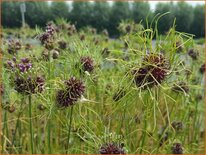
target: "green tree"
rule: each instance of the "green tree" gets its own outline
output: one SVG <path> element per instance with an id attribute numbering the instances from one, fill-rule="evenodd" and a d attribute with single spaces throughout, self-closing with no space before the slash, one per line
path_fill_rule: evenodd
<path id="1" fill-rule="evenodd" d="M 51 11 L 51 15 L 53 20 L 55 20 L 57 18 L 65 18 L 65 20 L 68 16 L 69 10 L 69 8 L 66 2 L 52 2 L 50 7 Z"/>
<path id="2" fill-rule="evenodd" d="M 96 30 L 103 30 L 104 28 L 108 28 L 109 21 L 110 9 L 109 4 L 106 2 L 94 2 L 93 9 L 91 16 L 92 16 L 91 18 L 92 22 L 91 20 L 91 25 L 96 28 L 98 29 Z"/>
<path id="3" fill-rule="evenodd" d="M 19 2 L 4 2 L 6 1 L 2 2 L 1 7 L 2 12 L 1 10 L 2 16 L 1 14 L 2 20 L 2 25 L 5 27 L 20 27 L 22 25 L 21 21 L 20 4 Z"/>
<path id="4" fill-rule="evenodd" d="M 139 23 L 142 19 L 142 21 L 145 26 L 146 23 L 146 19 L 148 15 L 148 20 L 152 19 L 151 18 L 152 12 L 151 14 L 150 6 L 148 2 L 133 2 L 132 5 L 132 18 L 133 18 L 135 22 Z"/>
<path id="5" fill-rule="evenodd" d="M 191 25 L 193 20 L 193 7 L 187 3 L 185 2 L 178 2 L 175 8 L 175 10 L 174 14 L 176 18 L 176 30 L 184 32 L 189 32 L 190 30 Z"/>
<path id="6" fill-rule="evenodd" d="M 91 26 L 91 15 L 93 10 L 93 6 L 91 2 L 73 2 L 72 5 L 72 9 L 69 15 L 69 19 L 73 22 L 71 23 L 76 23 L 77 28 L 80 28 L 86 26 Z"/>
<path id="7" fill-rule="evenodd" d="M 28 24 L 32 27 L 35 27 L 36 25 L 41 26 L 45 26 L 46 23 L 50 20 L 51 20 L 51 13 L 47 2 L 25 2 L 26 6 L 25 20 L 27 24 Z"/>
<path id="8" fill-rule="evenodd" d="M 154 16 L 158 14 L 162 15 L 163 14 L 167 12 L 168 12 L 170 13 L 160 18 L 160 20 L 158 22 L 158 28 L 159 32 L 163 34 L 167 32 L 170 28 L 171 27 L 172 27 L 175 17 L 174 15 L 174 11 L 175 5 L 171 2 L 169 3 L 159 3 L 157 4 L 155 9 Z"/>
<path id="9" fill-rule="evenodd" d="M 195 37 L 204 37 L 205 33 L 205 5 L 197 5 L 194 9 L 194 17 L 196 18 L 194 18 L 192 23 L 191 26 L 191 32 L 197 36 Z"/>
<path id="10" fill-rule="evenodd" d="M 119 24 L 122 20 L 131 19 L 131 10 L 128 2 L 114 2 L 111 9 L 109 21 L 109 26 L 108 30 L 111 35 L 115 35 L 119 33 L 118 32 L 117 28 Z"/>

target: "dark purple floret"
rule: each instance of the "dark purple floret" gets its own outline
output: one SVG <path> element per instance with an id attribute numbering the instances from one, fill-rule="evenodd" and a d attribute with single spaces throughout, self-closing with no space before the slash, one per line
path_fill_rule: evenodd
<path id="1" fill-rule="evenodd" d="M 201 66 L 199 70 L 202 75 L 205 71 L 205 64 L 201 65 Z"/>
<path id="2" fill-rule="evenodd" d="M 43 90 L 44 82 L 45 84 L 43 77 L 39 77 L 39 76 L 35 78 L 30 77 L 26 78 L 20 77 L 16 77 L 14 81 L 15 89 L 18 92 L 24 94 L 33 94 L 39 92 L 40 94 Z"/>
<path id="3" fill-rule="evenodd" d="M 126 154 L 126 151 L 124 150 L 124 146 L 117 143 L 111 142 L 113 143 L 107 143 L 101 146 L 99 150 L 99 153 L 102 154 Z"/>
<path id="4" fill-rule="evenodd" d="M 61 90 L 58 91 L 57 94 L 56 98 L 57 102 L 60 107 L 67 107 L 72 105 L 75 104 L 76 101 L 81 98 L 81 94 L 82 96 L 85 90 L 85 87 L 83 83 L 79 80 L 78 80 L 74 77 L 70 78 L 69 80 L 65 81 L 65 89 Z"/>
<path id="5" fill-rule="evenodd" d="M 94 69 L 94 62 L 92 58 L 90 57 L 81 57 L 80 62 L 81 60 L 82 69 L 85 71 L 92 72 Z"/>
<path id="6" fill-rule="evenodd" d="M 166 76 L 167 76 L 170 65 L 167 59 L 161 54 L 157 54 L 151 53 L 152 54 L 148 54 L 143 60 L 142 67 L 137 70 L 133 70 L 134 80 L 137 86 L 137 87 L 141 87 L 145 88 L 145 86 L 147 86 L 151 87 L 155 85 L 162 83 Z"/>
<path id="7" fill-rule="evenodd" d="M 188 55 L 194 60 L 198 60 L 197 59 L 199 55 L 198 51 L 194 50 L 195 49 L 191 49 L 188 51 Z"/>
<path id="8" fill-rule="evenodd" d="M 183 154 L 183 151 L 182 144 L 178 143 L 174 143 L 171 149 L 173 154 Z"/>
<path id="9" fill-rule="evenodd" d="M 25 64 L 30 62 L 30 59 L 28 58 L 23 58 L 22 57 L 21 62 Z"/>

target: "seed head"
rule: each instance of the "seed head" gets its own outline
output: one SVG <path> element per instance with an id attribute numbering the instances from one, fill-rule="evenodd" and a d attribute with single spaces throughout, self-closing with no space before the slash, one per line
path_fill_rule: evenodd
<path id="1" fill-rule="evenodd" d="M 205 64 L 201 65 L 201 66 L 199 70 L 202 75 L 205 71 Z"/>
<path id="2" fill-rule="evenodd" d="M 83 71 L 85 71 L 92 72 L 94 69 L 94 62 L 92 58 L 88 56 L 84 57 L 81 57 L 80 61 L 82 66 Z"/>
<path id="3" fill-rule="evenodd" d="M 170 67 L 170 65 L 166 58 L 161 54 L 154 54 L 152 53 L 148 55 L 143 59 L 142 67 L 137 70 L 133 70 L 134 79 L 137 86 L 145 88 L 145 86 L 147 86 L 151 87 L 158 84 L 162 83 L 162 82 L 165 78 L 167 75 L 168 71 Z"/>
<path id="4" fill-rule="evenodd" d="M 193 60 L 197 60 L 197 59 L 199 55 L 198 51 L 197 51 L 193 49 L 189 49 L 188 54 Z"/>
<path id="5" fill-rule="evenodd" d="M 174 143 L 171 149 L 173 154 L 183 154 L 183 151 L 182 144 L 178 143 Z"/>
<path id="6" fill-rule="evenodd" d="M 82 97 L 81 96 L 84 92 L 85 91 L 85 87 L 83 83 L 79 80 L 78 80 L 74 77 L 70 78 L 69 80 L 65 81 L 65 89 L 61 90 L 60 89 L 57 93 L 56 99 L 57 103 L 60 107 L 67 107 L 72 105 L 75 104 L 78 99 Z"/>
<path id="7" fill-rule="evenodd" d="M 43 90 L 45 81 L 44 78 L 39 76 L 35 78 L 30 77 L 26 78 L 20 77 L 19 76 L 15 78 L 14 83 L 15 88 L 14 89 L 18 92 L 22 94 L 33 94 L 39 92 L 40 94 Z"/>
<path id="8" fill-rule="evenodd" d="M 107 143 L 101 146 L 99 150 L 99 153 L 102 154 L 126 154 L 126 151 L 124 150 L 124 146 L 117 143 L 111 142 L 113 143 Z"/>

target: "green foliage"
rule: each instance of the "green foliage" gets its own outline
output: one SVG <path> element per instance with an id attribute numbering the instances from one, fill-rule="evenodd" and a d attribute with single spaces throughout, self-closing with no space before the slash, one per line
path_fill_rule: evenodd
<path id="1" fill-rule="evenodd" d="M 176 29 L 179 31 L 189 32 L 190 30 L 191 25 L 193 20 L 194 15 L 193 14 L 193 10 L 192 6 L 191 6 L 185 2 L 178 2 L 175 8 L 175 10 L 174 14 L 176 18 L 176 21 L 177 25 Z"/>
<path id="2" fill-rule="evenodd" d="M 69 9 L 69 7 L 68 7 L 66 2 L 52 2 L 51 5 L 51 7 L 50 7 L 52 19 L 61 18 L 67 18 Z"/>
<path id="3" fill-rule="evenodd" d="M 171 27 L 172 27 L 175 16 L 174 15 L 174 10 L 175 6 L 174 6 L 173 2 L 169 2 L 171 3 L 158 3 L 156 7 L 155 13 L 153 14 L 162 14 L 166 12 L 170 12 L 170 14 L 168 14 L 160 19 L 159 21 L 158 28 L 161 33 L 166 33 L 170 28 Z"/>
<path id="4" fill-rule="evenodd" d="M 90 23 L 91 21 L 92 5 L 90 2 L 73 2 L 72 5 L 72 11 L 70 13 L 69 17 L 70 17 L 69 19 L 74 23 L 76 23 L 77 28 L 79 28 L 83 27 L 87 25 L 88 25 L 92 24 Z"/>
<path id="5" fill-rule="evenodd" d="M 197 5 L 194 9 L 194 17 L 193 21 L 191 25 L 191 32 L 197 36 L 200 36 L 204 37 L 205 27 L 205 22 L 202 21 L 205 21 L 205 6 L 203 5 Z M 201 21 L 203 22 L 200 22 Z"/>
<path id="6" fill-rule="evenodd" d="M 37 25 L 41 26 L 41 27 L 45 25 L 46 23 L 47 22 L 52 19 L 51 17 L 51 13 L 47 2 L 27 2 L 26 5 L 26 9 L 25 18 L 26 22 L 30 25 L 28 26 L 35 27 Z"/>
<path id="7" fill-rule="evenodd" d="M 136 22 L 136 23 L 140 23 L 146 27 L 146 23 L 150 24 L 152 22 L 152 18 L 158 14 L 163 14 L 167 12 L 171 12 L 160 19 L 158 28 L 159 34 L 164 34 L 169 31 L 173 24 L 174 19 L 176 19 L 176 30 L 195 34 L 197 38 L 198 37 L 204 37 L 205 32 L 204 25 L 204 13 L 205 15 L 204 5 L 200 5 L 193 7 L 188 3 L 184 2 L 172 3 L 174 2 L 162 3 L 158 3 L 153 13 L 148 2 L 140 1 L 142 2 L 117 2 L 109 3 L 105 1 L 101 2 L 73 2 L 68 4 L 67 2 L 25 2 L 26 6 L 26 10 L 25 17 L 26 22 L 29 26 L 34 27 L 37 25 L 41 27 L 51 20 L 54 21 L 58 18 L 63 18 L 68 21 L 76 25 L 77 29 L 88 26 L 96 28 L 98 32 L 104 30 L 102 29 L 107 29 L 111 37 L 121 35 L 117 28 L 120 22 L 124 20 L 132 20 Z M 23 24 L 21 24 L 20 2 L 2 2 L 2 25 L 5 27 L 19 27 Z"/>

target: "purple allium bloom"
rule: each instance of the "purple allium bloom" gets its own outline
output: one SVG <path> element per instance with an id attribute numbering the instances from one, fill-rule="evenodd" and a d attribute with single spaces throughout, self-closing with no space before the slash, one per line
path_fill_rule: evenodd
<path id="1" fill-rule="evenodd" d="M 178 143 L 174 143 L 171 149 L 173 154 L 183 154 L 183 151 L 182 144 Z"/>
<path id="2" fill-rule="evenodd" d="M 56 33 L 56 29 L 55 26 L 51 23 L 49 23 L 48 25 L 47 23 L 46 29 L 46 33 L 50 34 L 51 36 L 54 35 L 55 31 Z"/>
<path id="3" fill-rule="evenodd" d="M 25 94 L 33 94 L 39 92 L 40 94 L 43 90 L 44 83 L 44 79 L 41 77 L 32 78 L 32 77 L 25 78 L 21 77 L 16 77 L 14 81 L 15 86 L 15 90 L 20 93 Z"/>
<path id="4" fill-rule="evenodd" d="M 18 63 L 18 67 L 20 71 L 21 72 L 25 72 L 26 70 L 26 68 L 24 64 L 20 63 L 19 65 Z"/>
<path id="5" fill-rule="evenodd" d="M 94 69 L 94 62 L 92 58 L 90 57 L 81 57 L 80 62 L 81 60 L 81 65 L 83 66 L 83 70 L 85 71 L 92 72 Z"/>
<path id="6" fill-rule="evenodd" d="M 123 147 L 125 146 L 116 143 L 112 142 L 113 143 L 107 143 L 101 146 L 99 150 L 99 153 L 102 154 L 126 154 L 126 152 Z"/>
<path id="7" fill-rule="evenodd" d="M 40 35 L 42 36 L 39 37 L 39 41 L 40 40 L 42 44 L 46 44 L 48 41 L 50 37 L 50 34 L 46 32 Z"/>
<path id="8" fill-rule="evenodd" d="M 28 58 L 23 58 L 22 57 L 21 62 L 25 64 L 25 63 L 29 63 L 30 61 L 30 59 Z"/>
<path id="9" fill-rule="evenodd" d="M 75 103 L 81 96 L 84 92 L 85 91 L 85 87 L 83 83 L 79 80 L 78 80 L 74 77 L 70 78 L 69 80 L 65 81 L 66 88 L 62 90 L 59 90 L 57 93 L 56 99 L 59 106 L 62 107 L 67 107 L 72 105 L 75 104 Z"/>
<path id="10" fill-rule="evenodd" d="M 133 70 L 134 80 L 137 86 L 145 88 L 145 86 L 147 86 L 151 87 L 155 85 L 157 85 L 163 81 L 167 75 L 168 71 L 170 67 L 170 63 L 169 62 L 162 54 L 157 54 L 151 53 L 147 55 L 146 55 L 144 59 L 143 60 L 142 67 L 138 70 Z"/>
<path id="11" fill-rule="evenodd" d="M 16 61 L 16 57 L 13 57 L 12 61 L 13 60 L 15 63 Z"/>
<path id="12" fill-rule="evenodd" d="M 28 63 L 25 65 L 26 69 L 27 70 L 28 70 L 32 68 L 32 64 L 30 63 Z"/>
<path id="13" fill-rule="evenodd" d="M 8 62 L 7 60 L 7 64 L 10 66 L 8 67 L 14 68 L 14 66 L 13 62 L 9 60 Z"/>

